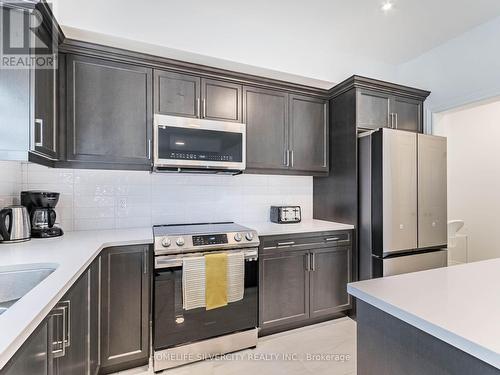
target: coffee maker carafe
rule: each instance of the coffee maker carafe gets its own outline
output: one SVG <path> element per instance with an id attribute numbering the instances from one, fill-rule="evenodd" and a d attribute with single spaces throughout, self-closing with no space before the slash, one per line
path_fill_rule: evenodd
<path id="1" fill-rule="evenodd" d="M 56 212 L 54 209 L 58 202 L 60 193 L 43 191 L 23 191 L 21 194 L 21 204 L 27 208 L 29 212 L 31 224 L 31 236 L 35 238 L 44 238 L 55 237 L 63 235 L 63 230 L 55 225 L 56 219 Z"/>

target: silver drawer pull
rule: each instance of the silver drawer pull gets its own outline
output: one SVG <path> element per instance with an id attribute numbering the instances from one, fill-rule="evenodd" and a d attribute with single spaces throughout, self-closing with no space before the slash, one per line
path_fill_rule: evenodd
<path id="1" fill-rule="evenodd" d="M 38 125 L 39 125 L 40 133 L 40 141 L 36 141 L 36 130 L 35 133 L 35 146 L 38 147 L 43 147 L 43 132 L 44 128 L 43 123 L 43 119 L 35 119 L 34 124 L 35 122 L 35 126 Z"/>
<path id="2" fill-rule="evenodd" d="M 291 246 L 295 244 L 295 242 L 294 241 L 290 241 L 288 242 L 278 242 L 277 246 Z"/>
<path id="3" fill-rule="evenodd" d="M 341 239 L 337 237 L 333 237 L 331 238 L 327 238 L 324 240 L 329 241 L 337 241 Z"/>

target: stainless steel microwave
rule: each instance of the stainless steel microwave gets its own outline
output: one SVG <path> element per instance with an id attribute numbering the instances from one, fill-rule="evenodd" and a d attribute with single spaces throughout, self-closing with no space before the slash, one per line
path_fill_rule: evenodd
<path id="1" fill-rule="evenodd" d="M 180 117 L 155 114 L 154 119 L 154 170 L 159 171 L 238 173 L 244 170 L 246 166 L 246 124 Z"/>

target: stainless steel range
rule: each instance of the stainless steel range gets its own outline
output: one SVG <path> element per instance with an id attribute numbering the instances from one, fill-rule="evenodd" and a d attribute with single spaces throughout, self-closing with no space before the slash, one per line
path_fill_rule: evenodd
<path id="1" fill-rule="evenodd" d="M 256 346 L 257 342 L 258 308 L 258 252 L 259 240 L 256 231 L 234 223 L 225 222 L 181 225 L 165 225 L 153 227 L 155 260 L 154 291 L 154 323 L 153 330 L 154 370 L 158 371 L 218 355 Z M 235 302 L 229 303 L 225 306 L 210 310 L 203 307 L 187 309 L 185 303 L 185 292 L 183 283 L 187 284 L 184 269 L 190 260 L 218 252 L 222 252 L 231 255 L 237 254 L 244 257 L 244 276 L 243 297 Z"/>

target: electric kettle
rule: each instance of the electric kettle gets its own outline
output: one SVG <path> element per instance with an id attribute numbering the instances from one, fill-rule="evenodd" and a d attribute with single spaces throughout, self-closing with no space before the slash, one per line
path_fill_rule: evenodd
<path id="1" fill-rule="evenodd" d="M 29 215 L 27 209 L 23 206 L 17 205 L 13 205 L 0 210 L 0 243 L 9 243 L 27 241 L 31 239 L 31 229 Z"/>

